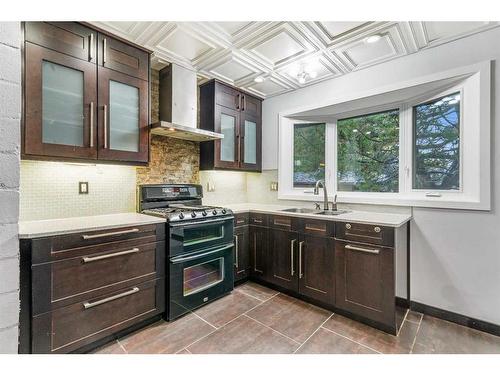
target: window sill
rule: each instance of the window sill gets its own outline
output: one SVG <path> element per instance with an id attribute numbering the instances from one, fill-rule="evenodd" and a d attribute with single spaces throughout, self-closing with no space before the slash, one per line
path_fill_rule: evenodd
<path id="1" fill-rule="evenodd" d="M 456 196 L 454 192 L 455 196 L 453 197 L 448 196 L 436 197 L 427 197 L 407 196 L 391 193 L 386 193 L 360 194 L 359 196 L 345 195 L 341 193 L 337 193 L 337 203 L 343 203 L 381 205 L 402 206 L 411 207 L 434 208 L 491 211 L 490 201 L 482 202 L 470 198 Z M 317 195 L 304 193 L 294 194 L 278 193 L 278 200 L 292 200 L 303 201 L 322 202 L 323 198 L 322 191 Z M 329 196 L 328 200 L 333 202 L 333 196 Z"/>

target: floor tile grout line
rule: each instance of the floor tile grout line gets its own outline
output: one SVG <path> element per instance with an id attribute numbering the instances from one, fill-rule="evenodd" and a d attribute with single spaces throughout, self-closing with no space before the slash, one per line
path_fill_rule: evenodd
<path id="1" fill-rule="evenodd" d="M 193 311 L 191 313 L 198 318 L 209 325 L 213 328 L 217 330 L 218 328 L 214 325 L 209 322 L 197 314 Z"/>
<path id="2" fill-rule="evenodd" d="M 319 331 L 322 327 L 334 314 L 335 313 L 331 313 L 326 320 L 323 321 L 311 334 L 292 354 L 294 354 L 310 339 L 315 333 Z"/>
<path id="3" fill-rule="evenodd" d="M 409 354 L 413 354 L 413 350 L 415 345 L 418 334 L 419 333 L 422 322 L 424 316 L 423 313 L 418 324 L 414 339 L 413 340 L 412 344 L 410 348 Z"/>
<path id="4" fill-rule="evenodd" d="M 249 316 L 245 314 L 242 315 L 250 319 L 267 328 L 273 331 L 290 340 L 300 345 L 300 342 L 292 338 L 281 332 L 280 332 L 273 328 L 261 322 L 256 319 Z"/>
<path id="5" fill-rule="evenodd" d="M 321 328 L 329 332 L 348 340 L 361 346 L 375 352 L 379 354 L 385 354 L 367 345 L 357 341 L 353 340 L 353 339 L 336 332 L 323 326 L 319 328 Z"/>
<path id="6" fill-rule="evenodd" d="M 239 289 L 235 289 L 235 292 L 237 292 L 249 297 L 253 298 L 261 302 L 263 302 L 266 300 L 263 300 L 248 293 L 240 290 Z"/>
<path id="7" fill-rule="evenodd" d="M 128 352 L 119 340 L 120 339 L 116 339 L 116 341 L 120 347 L 125 353 L 125 354 L 129 354 Z"/>
<path id="8" fill-rule="evenodd" d="M 189 351 L 189 347 L 209 336 L 214 333 L 220 330 L 226 326 L 242 316 L 248 312 L 263 304 L 276 296 L 280 294 L 279 291 L 278 293 L 272 296 L 265 301 L 263 301 L 249 310 L 239 315 L 227 322 L 223 325 L 217 328 L 213 331 L 203 336 L 179 350 L 177 353 L 185 349 Z"/>

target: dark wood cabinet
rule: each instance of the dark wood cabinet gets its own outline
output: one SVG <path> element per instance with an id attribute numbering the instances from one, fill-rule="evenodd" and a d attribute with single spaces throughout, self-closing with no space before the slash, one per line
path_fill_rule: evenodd
<path id="1" fill-rule="evenodd" d="M 334 305 L 335 301 L 335 240 L 330 237 L 323 237 L 314 235 L 300 234 L 300 238 L 298 256 L 298 290 L 300 294 L 329 305 Z"/>
<path id="2" fill-rule="evenodd" d="M 75 22 L 25 22 L 25 39 L 26 41 L 79 59 L 85 61 L 93 63 L 97 63 L 97 31 Z"/>
<path id="3" fill-rule="evenodd" d="M 25 69 L 23 77 L 24 99 L 22 137 L 22 158 L 35 159 L 117 162 L 142 165 L 148 163 L 149 153 L 149 54 L 143 49 L 123 42 L 77 22 L 24 22 L 25 33 L 24 50 Z"/>
<path id="4" fill-rule="evenodd" d="M 243 225 L 245 226 L 235 227 L 234 232 L 235 239 L 234 256 L 234 276 L 236 282 L 245 279 L 249 277 L 250 271 L 250 265 L 249 242 L 249 229 L 248 225 Z"/>
<path id="5" fill-rule="evenodd" d="M 270 279 L 268 268 L 268 262 L 270 258 L 269 253 L 269 230 L 267 227 L 263 227 L 251 225 L 249 228 L 249 241 L 250 263 L 251 265 L 250 274 L 254 279 L 266 281 Z"/>
<path id="6" fill-rule="evenodd" d="M 388 248 L 364 244 L 356 244 L 342 241 L 338 241 L 336 245 L 336 259 L 337 263 L 336 272 L 336 303 L 339 308 L 347 311 L 390 326 L 394 325 L 395 303 L 394 286 L 394 252 L 393 248 Z"/>
<path id="7" fill-rule="evenodd" d="M 299 238 L 298 233 L 286 230 L 276 229 L 271 229 L 269 234 L 270 262 L 270 271 L 271 269 L 270 281 L 274 284 L 291 291 L 297 291 L 298 284 L 297 255 L 297 250 Z"/>
<path id="8" fill-rule="evenodd" d="M 143 50 L 130 45 L 107 35 L 100 33 L 98 39 L 99 54 L 98 55 L 99 65 L 106 68 L 138 78 L 145 81 L 149 81 L 149 54 Z"/>
<path id="9" fill-rule="evenodd" d="M 138 162 L 147 163 L 149 155 L 149 103 L 148 82 L 110 69 L 99 67 L 98 73 L 99 79 L 98 102 L 99 106 L 98 127 L 99 145 L 98 149 L 99 159 L 108 161 Z"/>
<path id="10" fill-rule="evenodd" d="M 213 169 L 220 169 L 254 171 L 261 171 L 261 148 L 262 140 L 261 109 L 262 103 L 261 99 L 215 80 L 213 80 L 200 87 L 200 128 L 224 134 L 224 139 L 200 143 L 200 166 L 202 170 Z"/>
<path id="11" fill-rule="evenodd" d="M 20 353 L 65 353 L 75 351 L 150 318 L 158 317 L 165 311 L 165 224 L 148 225 L 25 240 L 21 240 L 21 276 Z"/>

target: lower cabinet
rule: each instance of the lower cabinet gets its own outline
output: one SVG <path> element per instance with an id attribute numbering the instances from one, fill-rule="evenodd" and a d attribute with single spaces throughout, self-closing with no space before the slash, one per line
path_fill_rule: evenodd
<path id="1" fill-rule="evenodd" d="M 269 237 L 270 237 L 269 245 L 270 249 L 270 271 L 271 269 L 270 280 L 272 283 L 288 290 L 297 291 L 298 281 L 298 274 L 296 270 L 297 258 L 298 233 L 290 231 L 275 229 L 270 229 Z"/>
<path id="2" fill-rule="evenodd" d="M 300 294 L 325 303 L 333 305 L 335 301 L 335 240 L 330 237 L 324 237 L 300 234 L 298 261 L 298 276 L 299 282 L 298 289 Z"/>
<path id="3" fill-rule="evenodd" d="M 335 249 L 336 263 L 336 305 L 341 309 L 361 316 L 388 326 L 393 326 L 395 322 L 395 306 L 394 249 L 383 247 L 339 241 L 337 241 Z"/>
<path id="4" fill-rule="evenodd" d="M 250 271 L 250 265 L 249 242 L 249 225 L 234 228 L 234 240 L 235 244 L 234 249 L 234 278 L 235 282 L 248 278 Z"/>

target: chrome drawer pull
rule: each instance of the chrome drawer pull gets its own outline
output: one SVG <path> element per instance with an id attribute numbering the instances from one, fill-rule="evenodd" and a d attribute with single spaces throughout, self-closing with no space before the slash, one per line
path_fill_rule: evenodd
<path id="1" fill-rule="evenodd" d="M 281 223 L 277 221 L 274 221 L 274 225 L 288 227 L 292 226 L 291 225 L 290 223 Z"/>
<path id="2" fill-rule="evenodd" d="M 262 220 L 254 219 L 252 220 L 256 223 L 263 223 L 263 221 Z"/>
<path id="3" fill-rule="evenodd" d="M 352 228 L 351 224 L 348 223 L 345 225 L 346 229 L 351 229 Z"/>
<path id="4" fill-rule="evenodd" d="M 307 225 L 305 227 L 306 230 L 317 231 L 322 232 L 326 232 L 326 229 L 319 228 L 313 227 L 311 227 Z"/>
<path id="5" fill-rule="evenodd" d="M 357 251 L 369 253 L 375 254 L 379 254 L 380 250 L 376 249 L 373 249 L 363 248 L 351 245 L 345 245 L 345 249 Z"/>
<path id="6" fill-rule="evenodd" d="M 238 235 L 234 235 L 235 239 L 235 262 L 234 264 L 236 268 L 238 268 L 239 262 L 238 258 L 239 246 L 239 242 L 238 244 L 239 239 Z"/>
<path id="7" fill-rule="evenodd" d="M 302 253 L 304 242 L 305 241 L 301 241 L 300 243 L 299 241 L 299 279 L 301 279 L 304 275 L 302 271 Z"/>
<path id="8" fill-rule="evenodd" d="M 96 261 L 115 257 L 134 253 L 137 253 L 141 250 L 138 248 L 135 248 L 128 250 L 114 253 L 97 256 L 91 257 L 85 257 L 82 259 L 84 263 L 88 263 Z"/>
<path id="9" fill-rule="evenodd" d="M 245 223 L 245 220 L 237 220 L 236 224 L 237 222 L 237 224 L 241 224 Z"/>
<path id="10" fill-rule="evenodd" d="M 140 291 L 138 287 L 135 287 L 130 290 L 113 296 L 109 297 L 93 302 L 87 302 L 83 303 L 84 310 L 85 309 L 87 309 L 92 308 L 105 303 L 110 302 L 117 299 L 134 294 Z"/>
<path id="11" fill-rule="evenodd" d="M 118 235 L 133 233 L 139 232 L 139 229 L 137 228 L 133 228 L 135 229 L 125 230 L 121 231 L 104 233 L 92 235 L 82 235 L 82 237 L 84 240 L 100 238 L 111 236 Z"/>
<path id="12" fill-rule="evenodd" d="M 377 226 L 375 227 L 374 228 L 374 232 L 376 233 L 380 233 L 381 232 L 381 228 Z"/>

